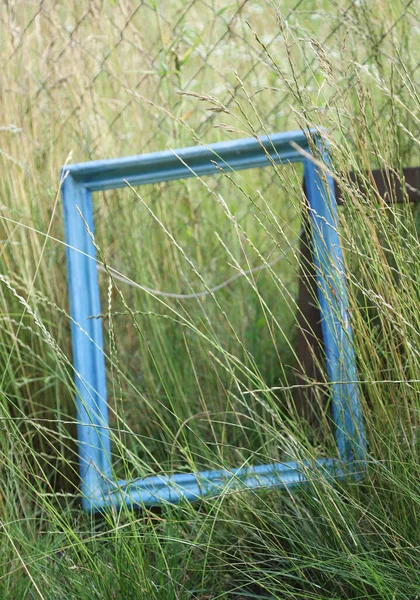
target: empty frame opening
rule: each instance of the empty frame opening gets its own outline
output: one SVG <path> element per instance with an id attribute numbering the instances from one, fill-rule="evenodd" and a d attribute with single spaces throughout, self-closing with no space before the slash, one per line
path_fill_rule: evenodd
<path id="1" fill-rule="evenodd" d="M 181 472 L 225 466 L 230 468 L 243 464 L 259 464 L 284 459 L 284 449 L 278 444 L 282 420 L 292 417 L 292 387 L 296 382 L 296 327 L 302 203 L 302 165 L 281 165 L 216 175 L 95 193 L 93 199 L 95 232 L 103 325 L 113 462 L 117 477 L 127 479 L 162 472 Z"/>

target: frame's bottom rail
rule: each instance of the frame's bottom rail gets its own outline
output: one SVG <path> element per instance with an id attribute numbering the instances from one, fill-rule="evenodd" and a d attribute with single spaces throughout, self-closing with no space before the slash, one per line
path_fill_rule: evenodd
<path id="1" fill-rule="evenodd" d="M 343 465 L 334 459 L 325 458 L 310 462 L 288 462 L 239 468 L 231 471 L 225 470 L 204 471 L 195 473 L 150 476 L 145 478 L 129 481 L 121 480 L 114 483 L 108 482 L 102 492 L 98 493 L 93 497 L 85 497 L 83 502 L 84 508 L 93 511 L 100 511 L 108 506 L 120 507 L 122 504 L 132 508 L 138 508 L 156 506 L 164 504 L 176 504 L 186 501 L 193 502 L 203 498 L 213 497 L 240 491 L 277 487 L 286 488 L 312 481 L 320 477 L 342 477 L 345 473 L 350 475 L 349 463 L 343 471 Z"/>

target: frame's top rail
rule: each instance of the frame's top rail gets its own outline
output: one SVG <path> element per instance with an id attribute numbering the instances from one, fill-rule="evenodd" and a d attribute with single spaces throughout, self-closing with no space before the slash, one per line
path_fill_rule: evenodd
<path id="1" fill-rule="evenodd" d="M 308 148 L 308 138 L 301 130 L 266 136 L 216 143 L 205 146 L 197 146 L 133 156 L 68 165 L 62 168 L 62 176 L 69 175 L 76 181 L 92 191 L 124 187 L 128 181 L 131 185 L 141 185 L 196 176 L 215 174 L 221 169 L 236 170 L 266 166 L 269 160 L 279 163 L 302 161 L 302 156 L 297 149 L 292 146 L 292 141 L 304 149 Z M 318 132 L 311 130 L 311 134 L 315 136 Z"/>

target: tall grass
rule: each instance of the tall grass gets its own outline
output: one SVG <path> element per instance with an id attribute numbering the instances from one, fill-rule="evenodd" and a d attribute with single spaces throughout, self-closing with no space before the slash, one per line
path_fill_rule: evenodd
<path id="1" fill-rule="evenodd" d="M 418 27 L 415 2 L 232 2 L 92 2 L 73 5 L 48 1 L 5 3 L 2 10 L 0 122 L 1 266 L 0 274 L 1 448 L 0 520 L 2 537 L 0 578 L 1 598 L 344 598 L 413 599 L 419 596 L 419 324 L 418 209 L 410 204 L 383 203 L 366 171 L 380 167 L 403 183 L 402 167 L 419 164 Z M 58 175 L 61 164 L 299 128 L 323 127 L 331 147 L 332 171 L 345 196 L 340 222 L 368 447 L 366 470 L 360 480 L 331 483 L 319 473 L 306 488 L 294 491 L 227 492 L 218 498 L 154 511 L 110 511 L 99 520 L 81 513 L 79 505 L 73 380 Z M 199 294 L 240 273 L 244 275 L 215 292 L 193 298 L 172 298 L 136 288 L 100 272 L 115 468 L 122 477 L 242 465 L 336 453 L 327 410 L 320 431 L 312 432 L 296 415 L 292 394 L 298 367 L 294 342 L 297 319 L 298 239 L 304 202 L 299 169 L 286 166 L 95 195 L 95 234 L 102 261 L 142 287 L 181 294 Z M 324 377 L 308 381 L 326 403 Z M 349 170 L 365 178 L 365 194 L 348 177 Z"/>

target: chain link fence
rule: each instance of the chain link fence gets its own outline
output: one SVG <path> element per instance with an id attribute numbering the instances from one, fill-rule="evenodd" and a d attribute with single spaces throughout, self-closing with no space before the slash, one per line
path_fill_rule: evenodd
<path id="1" fill-rule="evenodd" d="M 87 0 L 67 3 L 62 0 L 3 0 L 0 7 L 0 166 L 2 268 L 15 287 L 46 320 L 60 347 L 70 356 L 68 321 L 64 312 L 67 302 L 64 249 L 56 240 L 62 240 L 62 225 L 59 217 L 58 174 L 62 163 L 114 157 L 299 128 L 307 123 L 327 127 L 333 136 L 338 123 L 352 141 L 354 120 L 347 118 L 353 107 L 371 105 L 375 123 L 386 124 L 392 111 L 416 94 L 414 83 L 420 62 L 418 38 L 420 27 L 414 0 L 396 1 L 383 7 L 381 0 L 151 0 Z M 13 341 L 2 370 L 17 387 L 11 391 L 20 398 L 22 386 L 28 386 L 28 398 L 36 397 L 41 388 L 40 413 L 51 417 L 51 406 L 60 406 L 60 392 L 46 398 L 46 365 L 52 364 L 50 380 L 61 377 L 38 334 L 24 319 L 13 321 L 10 315 L 22 310 L 15 295 L 2 287 L 0 294 L 6 316 L 0 330 L 14 340 L 22 337 L 22 348 Z M 149 247 L 150 269 L 138 265 L 136 283 L 174 294 L 202 293 L 179 278 L 179 270 L 173 270 L 172 279 L 165 266 L 169 253 L 162 244 Z M 209 246 L 197 262 L 210 289 L 234 276 L 231 267 L 220 268 L 222 252 L 218 245 L 212 255 Z M 115 249 L 115 228 L 123 199 L 104 202 L 107 214 L 95 213 L 95 224 L 105 222 L 103 237 Z M 215 212 L 211 207 L 205 210 L 191 183 L 192 212 L 187 225 L 193 231 Z M 413 137 L 400 128 L 399 146 L 407 166 L 413 161 Z M 243 315 L 238 313 L 238 328 L 258 321 L 255 311 L 247 300 Z M 20 355 L 29 348 L 46 361 L 30 370 Z M 271 199 L 270 186 L 279 184 L 266 174 L 253 186 Z M 398 118 L 407 130 L 414 131 L 415 117 L 402 108 Z M 182 237 L 188 231 L 180 215 L 165 215 Z M 69 436 L 59 407 L 59 439 L 64 448 Z M 276 259 L 277 241 L 263 247 L 267 262 Z M 260 259 L 242 265 L 246 271 L 260 273 Z M 282 196 L 291 197 L 293 188 L 285 178 Z M 280 359 L 273 353 L 271 361 L 274 380 Z M 179 198 L 179 189 L 167 187 L 168 192 Z M 217 193 L 225 185 L 226 181 L 213 184 Z M 198 230 L 192 237 L 206 244 Z M 127 252 L 127 271 L 134 265 Z M 254 346 L 261 351 L 261 334 Z M 108 283 L 101 274 L 105 296 Z M 272 344 L 271 332 L 267 332 L 267 345 Z M 35 415 L 38 399 L 29 411 Z M 154 190 L 158 202 L 162 190 Z M 296 238 L 300 227 L 297 221 L 294 233 Z M 68 399 L 68 415 L 74 409 Z M 229 297 L 225 306 L 233 308 Z M 209 383 L 208 397 L 214 392 Z M 399 102 L 390 102 L 392 94 Z"/>
<path id="2" fill-rule="evenodd" d="M 51 0 L 32 2 L 6 0 L 1 8 L 3 37 L 1 45 L 3 58 L 2 93 L 5 104 L 14 108 L 5 111 L 3 125 L 15 125 L 31 138 L 42 161 L 54 154 L 61 163 L 71 149 L 76 161 L 176 146 L 195 137 L 207 142 L 226 137 L 227 133 L 214 131 L 219 125 L 248 135 L 296 126 L 297 94 L 307 95 L 315 107 L 324 108 L 318 96 L 329 69 L 337 72 L 352 60 L 371 69 L 378 69 L 395 47 L 394 35 L 398 28 L 412 31 L 417 21 L 413 2 L 395 3 L 394 14 L 377 14 L 376 3 L 304 0 L 279 2 L 267 0 L 238 0 L 229 3 L 216 0 L 136 1 L 93 0 L 68 4 Z M 345 73 L 347 89 L 356 83 Z M 208 95 L 207 103 L 198 101 Z M 9 155 L 19 162 L 20 156 Z"/>

